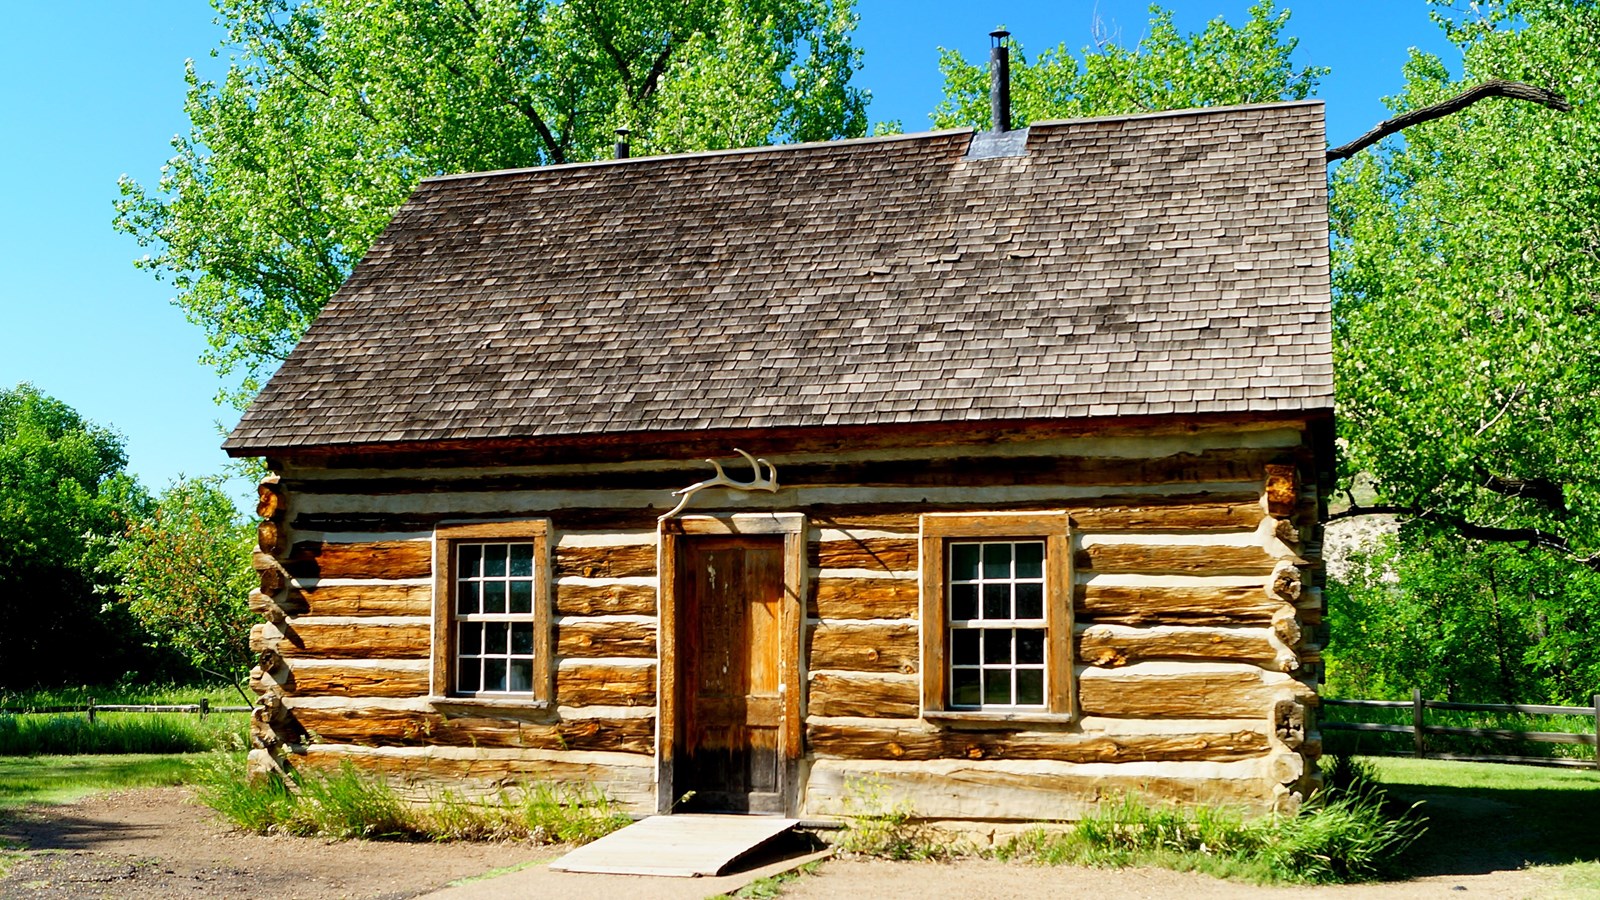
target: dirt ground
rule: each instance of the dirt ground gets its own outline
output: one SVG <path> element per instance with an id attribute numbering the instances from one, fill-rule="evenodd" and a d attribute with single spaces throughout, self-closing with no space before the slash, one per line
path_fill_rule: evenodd
<path id="1" fill-rule="evenodd" d="M 134 900 L 211 897 L 330 898 L 406 898 L 427 894 L 458 880 L 559 855 L 559 848 L 479 844 L 430 845 L 251 836 L 233 831 L 180 787 L 105 793 L 71 805 L 32 808 L 0 816 L 0 851 L 23 851 L 0 884 L 0 898 L 112 898 Z M 1193 874 L 1147 869 L 1117 871 L 1034 867 L 972 859 L 953 864 L 907 863 L 835 859 L 824 862 L 816 874 L 788 883 L 782 896 L 796 900 L 893 898 L 897 900 L 998 900 L 1052 896 L 1100 896 L 1218 900 L 1237 898 L 1332 898 L 1336 900 L 1420 900 L 1424 898 L 1548 898 L 1562 896 L 1548 872 L 1524 868 L 1517 856 L 1499 851 L 1492 841 L 1468 842 L 1464 855 L 1423 859 L 1421 877 L 1403 883 L 1325 888 L 1256 888 Z M 637 887 L 620 891 L 615 883 L 590 885 L 540 867 L 500 878 L 483 879 L 451 894 L 463 897 L 542 896 L 652 897 L 666 891 L 660 879 L 637 879 Z"/>
<path id="2" fill-rule="evenodd" d="M 251 835 L 234 831 L 211 810 L 196 803 L 186 788 L 156 788 L 96 794 L 75 804 L 29 808 L 0 815 L 0 854 L 11 848 L 27 851 L 0 883 L 0 898 L 152 900 L 172 898 L 250 897 L 319 900 L 335 898 L 408 898 L 436 890 L 455 880 L 555 855 L 551 849 L 505 844 L 425 844 L 378 842 L 332 842 L 319 839 Z"/>

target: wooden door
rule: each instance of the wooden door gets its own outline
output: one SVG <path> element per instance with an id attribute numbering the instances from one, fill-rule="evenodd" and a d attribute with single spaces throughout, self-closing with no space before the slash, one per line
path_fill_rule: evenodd
<path id="1" fill-rule="evenodd" d="M 681 810 L 783 813 L 783 761 L 782 757 L 783 699 L 780 692 L 781 614 L 784 586 L 784 537 L 762 536 L 688 536 L 679 542 L 677 640 L 679 717 L 672 792 L 679 798 L 692 794 L 677 807 Z"/>

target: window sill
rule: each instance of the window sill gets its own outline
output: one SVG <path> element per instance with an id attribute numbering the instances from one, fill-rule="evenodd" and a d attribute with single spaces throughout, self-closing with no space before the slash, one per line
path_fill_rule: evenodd
<path id="1" fill-rule="evenodd" d="M 530 698 L 500 697 L 440 696 L 428 696 L 426 701 L 436 709 L 444 713 L 453 710 L 492 710 L 498 712 L 546 713 L 552 708 L 548 701 L 540 701 Z"/>
<path id="2" fill-rule="evenodd" d="M 1046 711 L 1021 711 L 989 712 L 973 710 L 926 710 L 921 714 L 924 720 L 937 725 L 954 728 L 994 728 L 1015 725 L 1065 725 L 1075 722 L 1075 716 L 1069 713 L 1054 713 Z"/>

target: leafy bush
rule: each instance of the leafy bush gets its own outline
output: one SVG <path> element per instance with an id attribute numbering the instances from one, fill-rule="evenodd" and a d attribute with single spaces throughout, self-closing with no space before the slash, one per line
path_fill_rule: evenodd
<path id="1" fill-rule="evenodd" d="M 631 822 L 596 788 L 538 783 L 473 800 L 453 791 L 440 791 L 423 802 L 411 803 L 396 793 L 383 778 L 360 772 L 348 761 L 332 772 L 295 772 L 291 785 L 276 777 L 249 784 L 234 758 L 221 756 L 206 768 L 202 776 L 199 798 L 243 830 L 259 833 L 280 833 L 343 840 L 353 838 L 417 840 L 529 840 L 539 842 L 587 843 Z"/>

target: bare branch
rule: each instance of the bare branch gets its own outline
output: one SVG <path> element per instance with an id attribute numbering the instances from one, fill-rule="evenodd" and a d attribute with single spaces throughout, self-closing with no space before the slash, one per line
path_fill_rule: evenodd
<path id="1" fill-rule="evenodd" d="M 1455 516 L 1409 506 L 1380 505 L 1369 507 L 1353 507 L 1328 517 L 1329 522 L 1369 515 L 1392 515 L 1430 522 L 1450 528 L 1466 538 L 1495 543 L 1520 543 L 1544 549 L 1570 558 L 1575 562 L 1594 571 L 1600 571 L 1600 554 L 1580 556 L 1564 536 L 1533 527 L 1513 528 L 1477 524 Z"/>
<path id="2" fill-rule="evenodd" d="M 1456 113 L 1481 100 L 1491 97 L 1503 97 L 1531 102 L 1562 112 L 1571 111 L 1571 105 L 1559 94 L 1549 90 L 1503 79 L 1490 79 L 1447 100 L 1405 113 L 1380 123 L 1356 140 L 1329 150 L 1326 155 L 1327 163 L 1343 160 L 1386 137 L 1409 127 Z"/>

